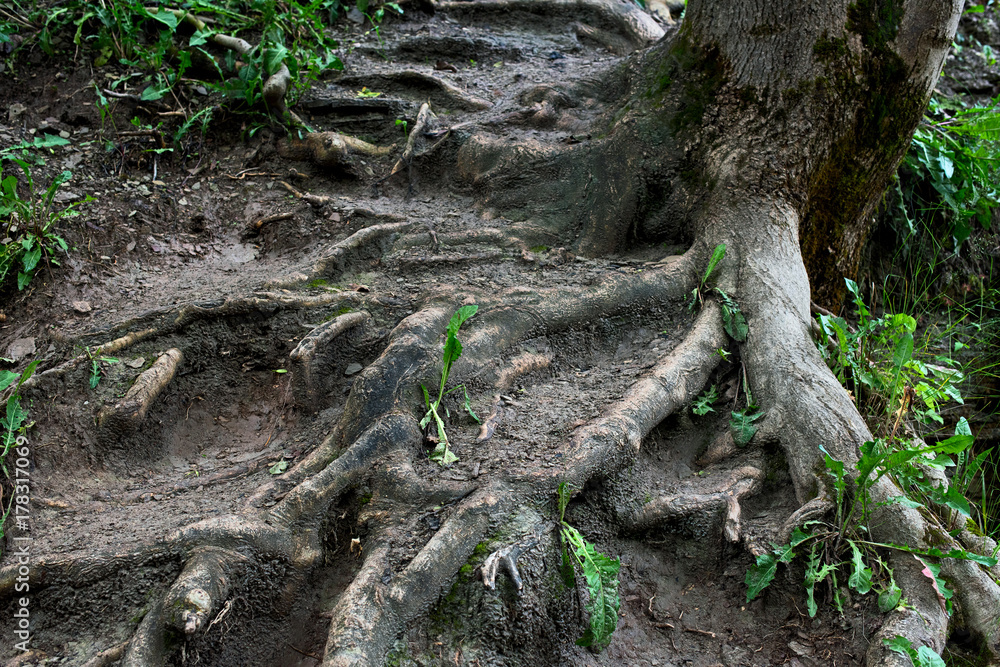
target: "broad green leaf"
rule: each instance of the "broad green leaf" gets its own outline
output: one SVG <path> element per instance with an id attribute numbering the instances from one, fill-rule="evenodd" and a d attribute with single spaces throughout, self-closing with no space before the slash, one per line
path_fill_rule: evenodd
<path id="1" fill-rule="evenodd" d="M 473 304 L 460 307 L 453 315 L 448 325 L 446 332 L 446 336 L 455 336 L 462 324 L 478 312 L 478 305 Z"/>
<path id="2" fill-rule="evenodd" d="M 10 371 L 6 370 L 0 370 L 0 391 L 4 390 L 20 377 L 20 374 L 14 373 Z"/>
<path id="3" fill-rule="evenodd" d="M 281 66 L 288 54 L 288 49 L 284 46 L 279 44 L 265 50 L 264 53 L 264 70 L 269 75 L 274 74 Z"/>
<path id="4" fill-rule="evenodd" d="M 19 291 L 23 290 L 30 282 L 31 278 L 31 274 L 19 272 L 17 276 L 17 282 Z"/>
<path id="5" fill-rule="evenodd" d="M 707 282 L 716 265 L 724 258 L 726 250 L 725 244 L 719 244 L 714 249 L 702 280 L 702 284 Z"/>
<path id="6" fill-rule="evenodd" d="M 42 250 L 40 245 L 36 245 L 22 256 L 22 261 L 25 273 L 29 273 L 34 270 L 40 260 L 41 256 Z"/>
<path id="7" fill-rule="evenodd" d="M 928 448 L 923 451 L 936 453 L 957 454 L 967 450 L 974 442 L 974 438 L 971 434 L 967 435 L 960 435 L 956 434 Z"/>
<path id="8" fill-rule="evenodd" d="M 162 23 L 171 29 L 171 31 L 175 31 L 178 24 L 178 19 L 173 13 L 166 9 L 162 9 L 159 11 L 154 12 L 148 11 L 144 11 L 144 14 L 148 17 Z"/>
<path id="9" fill-rule="evenodd" d="M 797 527 L 793 529 L 789 546 L 793 547 L 797 546 L 806 540 L 812 538 L 811 534 L 804 531 L 801 528 Z"/>
<path id="10" fill-rule="evenodd" d="M 746 601 L 749 602 L 758 596 L 774 579 L 779 559 L 773 554 L 767 553 L 758 556 L 755 564 L 751 566 L 748 570 L 745 578 L 745 582 L 748 587 Z"/>
<path id="11" fill-rule="evenodd" d="M 34 139 L 32 145 L 36 148 L 50 148 L 58 146 L 67 145 L 71 143 L 69 140 L 58 135 L 50 134 L 43 134 L 43 135 Z"/>
<path id="12" fill-rule="evenodd" d="M 4 422 L 4 427 L 9 431 L 15 431 L 20 428 L 25 420 L 26 416 L 20 405 L 20 398 L 16 393 L 8 398 L 6 409 L 6 416 Z"/>
<path id="13" fill-rule="evenodd" d="M 600 651 L 610 643 L 612 634 L 617 626 L 620 599 L 618 593 L 618 576 L 620 565 L 618 559 L 612 559 L 597 551 L 594 545 L 585 541 L 579 531 L 563 522 L 562 532 L 566 539 L 574 548 L 574 555 L 583 572 L 588 587 L 589 599 L 586 608 L 590 617 L 590 626 L 584 634 L 576 643 L 581 646 L 592 646 Z"/>
<path id="14" fill-rule="evenodd" d="M 760 413 L 748 414 L 750 408 L 745 409 L 737 412 L 731 412 L 730 429 L 734 442 L 739 447 L 744 447 L 749 444 L 756 433 L 757 429 L 753 422 L 763 416 L 764 413 Z"/>
<path id="15" fill-rule="evenodd" d="M 897 635 L 891 639 L 883 638 L 882 641 L 885 646 L 891 650 L 901 655 L 907 656 L 912 660 L 916 660 L 917 656 L 917 652 L 913 648 L 910 640 L 900 635 Z"/>
<path id="16" fill-rule="evenodd" d="M 955 435 L 966 435 L 971 436 L 972 434 L 971 428 L 966 417 L 961 417 L 958 421 L 955 427 Z"/>
<path id="17" fill-rule="evenodd" d="M 930 648 L 922 645 L 917 651 L 917 659 L 914 663 L 919 667 L 946 667 L 946 664 L 942 658 Z"/>
<path id="18" fill-rule="evenodd" d="M 907 332 L 897 340 L 893 355 L 894 383 L 898 377 L 904 364 L 909 360 L 912 355 L 913 349 L 913 337 L 911 333 Z"/>
<path id="19" fill-rule="evenodd" d="M 156 83 L 148 86 L 144 89 L 140 95 L 140 99 L 144 101 L 155 101 L 161 99 L 169 90 L 171 86 L 169 84 L 161 83 Z"/>
<path id="20" fill-rule="evenodd" d="M 864 594 L 870 591 L 872 586 L 871 582 L 872 572 L 871 568 L 866 567 L 861 550 L 852 540 L 847 540 L 852 550 L 852 571 L 848 581 L 848 585 L 860 593 Z"/>
<path id="21" fill-rule="evenodd" d="M 902 592 L 894 580 L 890 578 L 890 583 L 888 587 L 880 592 L 878 598 L 878 605 L 881 612 L 888 613 L 898 606 L 902 597 Z"/>
<path id="22" fill-rule="evenodd" d="M 892 504 L 898 504 L 911 509 L 915 509 L 925 506 L 921 503 L 913 500 L 903 495 L 893 496 L 888 498 L 886 502 Z"/>

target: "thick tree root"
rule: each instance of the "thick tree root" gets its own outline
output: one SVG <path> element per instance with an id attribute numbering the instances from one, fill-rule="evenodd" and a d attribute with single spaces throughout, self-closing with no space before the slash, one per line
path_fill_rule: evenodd
<path id="1" fill-rule="evenodd" d="M 107 406 L 100 411 L 97 420 L 99 428 L 110 429 L 117 432 L 123 431 L 130 432 L 139 428 L 152 404 L 173 378 L 183 359 L 182 351 L 172 348 L 159 357 L 150 368 L 140 374 L 123 399 L 113 407 Z"/>
<path id="2" fill-rule="evenodd" d="M 302 406 L 318 407 L 321 403 L 323 393 L 329 389 L 325 380 L 328 375 L 326 368 L 328 364 L 329 348 L 334 340 L 351 330 L 363 325 L 372 317 L 365 311 L 356 311 L 340 315 L 317 327 L 301 340 L 289 356 L 293 364 L 294 391 L 297 403 Z"/>
<path id="3" fill-rule="evenodd" d="M 432 3 L 436 10 L 454 13 L 481 12 L 503 12 L 520 11 L 546 14 L 561 13 L 577 18 L 581 16 L 594 16 L 602 22 L 611 26 L 627 38 L 635 48 L 641 48 L 661 38 L 664 32 L 650 16 L 634 5 L 614 0 L 477 0 L 473 2 L 456 2 L 448 1 Z"/>
<path id="4" fill-rule="evenodd" d="M 429 73 L 411 69 L 400 70 L 341 76 L 336 82 L 340 85 L 350 87 L 364 86 L 373 89 L 383 90 L 400 88 L 419 91 L 432 101 L 436 107 L 445 109 L 454 108 L 470 111 L 481 111 L 493 107 L 491 102 L 467 93 L 448 81 Z"/>
<path id="5" fill-rule="evenodd" d="M 406 222 L 378 224 L 363 228 L 346 239 L 334 245 L 328 253 L 314 264 L 309 274 L 302 273 L 269 282 L 268 287 L 274 289 L 285 289 L 294 288 L 318 279 L 334 279 L 342 273 L 350 262 L 355 261 L 369 253 L 381 256 L 397 235 L 412 227 L 412 223 Z"/>
<path id="6" fill-rule="evenodd" d="M 713 516 L 722 518 L 724 537 L 731 542 L 738 542 L 741 536 L 740 517 L 740 501 L 758 492 L 762 488 L 764 477 L 762 456 L 756 456 L 752 464 L 744 465 L 730 471 L 706 470 L 710 474 L 705 478 L 699 478 L 697 483 L 683 485 L 668 495 L 657 498 L 644 505 L 631 517 L 622 523 L 635 530 L 647 529 L 660 523 L 695 517 L 710 521 Z"/>
<path id="7" fill-rule="evenodd" d="M 277 148 L 279 155 L 287 159 L 310 161 L 321 166 L 328 167 L 348 165 L 353 154 L 375 157 L 388 155 L 394 150 L 395 146 L 380 147 L 347 135 L 334 132 L 315 132 L 309 134 L 303 139 L 288 138 L 278 142 Z"/>

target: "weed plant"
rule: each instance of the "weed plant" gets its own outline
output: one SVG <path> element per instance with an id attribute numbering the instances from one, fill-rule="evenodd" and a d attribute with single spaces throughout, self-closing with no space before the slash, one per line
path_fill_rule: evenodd
<path id="1" fill-rule="evenodd" d="M 9 159 L 20 168 L 26 182 L 27 198 L 19 194 L 17 177 L 11 173 L 5 176 L 0 163 L 0 285 L 10 277 L 16 275 L 18 289 L 23 290 L 30 282 L 43 260 L 49 264 L 59 265 L 58 254 L 68 252 L 68 243 L 57 233 L 56 226 L 62 219 L 76 216 L 79 203 L 60 206 L 54 202 L 55 196 L 61 187 L 73 177 L 70 171 L 63 172 L 53 180 L 43 193 L 37 193 L 29 164 L 25 161 L 17 158 Z M 92 201 L 88 195 L 84 201 Z"/>

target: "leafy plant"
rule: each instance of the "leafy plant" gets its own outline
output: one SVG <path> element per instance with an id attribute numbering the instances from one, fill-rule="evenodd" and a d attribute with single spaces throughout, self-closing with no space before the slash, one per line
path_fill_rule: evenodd
<path id="1" fill-rule="evenodd" d="M 901 591 L 894 579 L 892 571 L 878 554 L 877 549 L 894 549 L 911 553 L 924 562 L 925 572 L 944 604 L 950 604 L 951 593 L 939 575 L 939 566 L 924 559 L 954 558 L 968 560 L 989 567 L 997 563 L 997 559 L 954 547 L 946 552 L 938 548 L 918 549 L 903 545 L 874 542 L 866 538 L 871 504 L 870 489 L 883 475 L 889 475 L 902 493 L 889 501 L 913 508 L 924 508 L 925 515 L 935 520 L 944 533 L 953 529 L 957 519 L 964 522 L 971 514 L 971 507 L 955 486 L 947 483 L 937 484 L 925 471 L 955 466 L 955 457 L 963 456 L 974 443 L 967 424 L 960 422 L 956 434 L 934 445 L 919 447 L 902 445 L 893 447 L 879 439 L 862 444 L 860 457 L 856 465 L 855 493 L 849 497 L 847 490 L 849 479 L 843 462 L 834 459 L 821 447 L 827 472 L 835 495 L 836 514 L 833 523 L 822 521 L 808 521 L 800 528 L 795 528 L 788 545 L 774 545 L 771 552 L 759 556 L 746 575 L 748 602 L 761 593 L 772 581 L 779 563 L 789 563 L 808 546 L 805 584 L 808 615 L 813 616 L 819 611 L 814 594 L 816 584 L 829 580 L 833 604 L 839 610 L 843 609 L 837 574 L 844 580 L 841 568 L 847 568 L 846 585 L 860 594 L 877 591 L 879 608 L 886 613 L 901 603 Z M 940 516 L 941 508 L 945 508 L 946 516 Z"/>
<path id="2" fill-rule="evenodd" d="M 446 339 L 443 351 L 443 362 L 438 397 L 432 402 L 426 386 L 421 385 L 425 401 L 427 412 L 420 422 L 420 427 L 425 429 L 432 420 L 437 428 L 437 443 L 430 455 L 430 459 L 438 462 L 444 467 L 458 460 L 457 456 L 450 451 L 444 423 L 439 412 L 443 398 L 461 388 L 464 394 L 464 407 L 476 422 L 481 421 L 472 409 L 467 391 L 464 384 L 445 391 L 447 380 L 454 362 L 458 360 L 462 353 L 462 345 L 457 336 L 458 331 L 462 324 L 474 315 L 478 309 L 478 305 L 467 305 L 459 308 L 453 315 L 446 329 Z"/>
<path id="3" fill-rule="evenodd" d="M 948 224 L 956 249 L 971 235 L 973 222 L 985 229 L 989 229 L 992 211 L 1000 204 L 1000 116 L 997 112 L 1000 96 L 987 105 L 967 108 L 959 101 L 932 99 L 927 116 L 914 135 L 905 163 L 915 178 L 908 179 L 905 193 L 901 186 L 898 192 L 903 209 L 901 216 L 906 222 L 910 236 L 918 231 L 908 211 L 935 210 L 941 213 Z M 919 187 L 923 183 L 928 183 L 937 198 L 937 202 L 922 196 Z M 987 51 L 985 57 L 992 58 L 992 51 Z"/>
<path id="4" fill-rule="evenodd" d="M 960 404 L 964 402 L 959 386 L 965 377 L 951 358 L 940 354 L 926 355 L 915 348 L 916 319 L 907 314 L 890 314 L 877 318 L 872 316 L 861 297 L 856 282 L 847 279 L 846 284 L 857 308 L 858 326 L 852 329 L 845 319 L 821 314 L 817 316 L 822 330 L 829 338 L 829 345 L 820 345 L 820 352 L 840 382 L 850 390 L 863 413 L 870 417 L 876 430 L 890 424 L 896 429 L 903 414 L 909 410 L 923 423 L 945 423 L 940 413 L 942 404 L 953 401 Z M 886 415 L 896 418 L 887 421 Z"/>
<path id="5" fill-rule="evenodd" d="M 890 650 L 910 658 L 911 661 L 915 667 L 945 667 L 946 664 L 943 659 L 930 648 L 922 645 L 919 649 L 914 649 L 910 640 L 900 635 L 897 635 L 891 639 L 884 638 L 882 641 Z"/>
<path id="6" fill-rule="evenodd" d="M 33 375 L 39 363 L 38 359 L 32 362 L 20 373 L 0 369 L 0 395 L 8 391 L 7 400 L 2 403 L 5 409 L 0 417 L 0 464 L 4 477 L 0 484 L 18 486 L 18 477 L 12 479 L 6 463 L 10 451 L 19 445 L 19 439 L 31 425 L 27 420 L 27 414 L 21 405 L 20 387 Z M 6 521 L 13 507 L 14 493 L 0 494 L 0 543 L 4 542 Z M 6 496 L 9 499 L 4 507 L 1 499 Z"/>
<path id="7" fill-rule="evenodd" d="M 77 202 L 61 208 L 53 201 L 60 187 L 72 178 L 72 172 L 65 171 L 55 178 L 41 196 L 36 195 L 30 167 L 23 159 L 10 158 L 21 169 L 27 182 L 28 197 L 23 199 L 18 192 L 18 179 L 12 174 L 5 176 L 0 165 L 0 245 L 0 284 L 12 273 L 16 273 L 18 289 L 23 290 L 29 283 L 43 259 L 48 263 L 60 265 L 55 255 L 60 251 L 65 253 L 69 250 L 66 241 L 54 231 L 55 225 L 62 219 L 78 215 Z M 85 201 L 93 201 L 89 195 Z"/>
<path id="8" fill-rule="evenodd" d="M 84 349 L 91 363 L 91 369 L 88 383 L 91 389 L 96 389 L 101 379 L 101 372 L 100 363 L 106 363 L 110 364 L 117 363 L 121 360 L 115 357 L 103 356 L 93 356 L 91 351 L 88 347 Z"/>
<path id="9" fill-rule="evenodd" d="M 576 641 L 577 645 L 591 647 L 599 652 L 606 648 L 617 625 L 620 602 L 618 591 L 618 577 L 620 562 L 597 551 L 595 545 L 586 541 L 578 530 L 565 521 L 565 511 L 573 492 L 564 481 L 558 488 L 558 504 L 562 553 L 562 564 L 561 573 L 565 584 L 569 587 L 575 587 L 575 568 L 579 567 L 586 581 L 589 597 L 586 607 L 589 617 L 589 626 L 582 637 Z"/>
<path id="10" fill-rule="evenodd" d="M 710 412 L 715 412 L 711 405 L 719 399 L 717 385 L 712 385 L 696 398 L 692 406 L 692 412 L 696 415 L 702 416 Z"/>
<path id="11" fill-rule="evenodd" d="M 703 295 L 705 286 L 715 268 L 718 264 L 725 256 L 726 248 L 725 244 L 720 244 L 715 247 L 711 256 L 705 272 L 698 286 L 691 291 L 691 302 L 688 307 L 693 310 L 695 306 L 703 304 Z"/>

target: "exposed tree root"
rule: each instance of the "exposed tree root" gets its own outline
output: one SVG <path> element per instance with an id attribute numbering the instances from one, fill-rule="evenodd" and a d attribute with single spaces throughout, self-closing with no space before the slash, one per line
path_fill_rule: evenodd
<path id="1" fill-rule="evenodd" d="M 323 257 L 315 263 L 309 274 L 299 274 L 269 282 L 268 288 L 294 288 L 316 279 L 335 278 L 343 272 L 348 263 L 370 253 L 375 256 L 381 256 L 396 235 L 412 227 L 412 223 L 404 222 L 371 225 L 362 229 L 337 244 Z"/>
<path id="2" fill-rule="evenodd" d="M 302 339 L 289 356 L 294 365 L 295 372 L 293 376 L 296 400 L 302 406 L 319 406 L 322 401 L 322 394 L 327 387 L 324 378 L 328 375 L 326 371 L 327 361 L 327 349 L 334 340 L 348 331 L 362 325 L 370 319 L 370 315 L 362 310 L 340 315 L 314 329 Z"/>
<path id="3" fill-rule="evenodd" d="M 288 138 L 278 142 L 278 152 L 284 159 L 307 160 L 321 166 L 331 167 L 349 165 L 350 156 L 355 154 L 376 157 L 390 154 L 396 146 L 380 147 L 347 135 L 334 132 L 314 132 L 306 135 L 305 139 Z"/>
<path id="4" fill-rule="evenodd" d="M 150 368 L 140 374 L 123 399 L 113 407 L 109 406 L 102 409 L 98 416 L 98 427 L 119 432 L 128 432 L 136 430 L 142 423 L 151 405 L 174 377 L 183 358 L 182 351 L 172 348 L 159 357 Z"/>
<path id="5" fill-rule="evenodd" d="M 492 104 L 488 101 L 465 92 L 453 84 L 435 75 L 412 69 L 378 72 L 353 75 L 345 75 L 336 80 L 339 85 L 354 87 L 362 86 L 382 90 L 397 88 L 422 92 L 439 108 L 454 108 L 472 111 L 480 111 L 491 108 Z"/>
<path id="6" fill-rule="evenodd" d="M 636 530 L 646 529 L 659 523 L 697 517 L 701 521 L 711 524 L 714 516 L 722 519 L 724 535 L 729 542 L 738 542 L 741 536 L 740 521 L 740 501 L 758 492 L 762 486 L 764 478 L 763 461 L 758 460 L 728 471 L 706 469 L 707 478 L 699 478 L 698 483 L 680 486 L 674 493 L 653 499 L 622 524 Z M 752 458 L 763 459 L 759 456 Z"/>
<path id="7" fill-rule="evenodd" d="M 614 0 L 546 0 L 542 2 L 538 0 L 477 0 L 473 2 L 458 2 L 446 1 L 432 3 L 437 10 L 454 13 L 483 12 L 489 11 L 498 12 L 523 11 L 550 15 L 555 12 L 575 17 L 592 15 L 620 32 L 631 42 L 634 48 L 641 48 L 661 38 L 664 33 L 651 17 L 636 6 Z"/>

